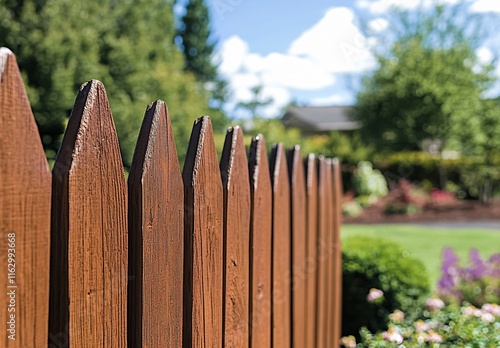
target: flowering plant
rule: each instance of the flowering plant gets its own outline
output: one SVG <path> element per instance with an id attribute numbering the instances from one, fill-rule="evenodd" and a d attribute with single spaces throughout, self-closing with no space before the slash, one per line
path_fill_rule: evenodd
<path id="1" fill-rule="evenodd" d="M 494 254 L 487 260 L 483 260 L 477 249 L 471 249 L 470 252 L 469 264 L 462 268 L 459 264 L 459 259 L 452 248 L 445 248 L 443 252 L 442 271 L 442 276 L 438 283 L 438 290 L 439 296 L 449 303 L 459 304 L 463 302 L 467 302 L 471 304 L 479 307 L 486 303 L 500 303 L 500 254 Z"/>
<path id="2" fill-rule="evenodd" d="M 496 304 L 485 304 L 480 308 L 468 305 L 463 307 L 452 305 L 445 307 L 441 307 L 442 303 L 436 298 L 427 301 L 427 309 L 422 311 L 419 319 L 415 320 L 408 318 L 400 311 L 396 311 L 389 316 L 389 328 L 385 331 L 374 334 L 365 328 L 361 328 L 361 341 L 357 343 L 353 341 L 353 337 L 345 338 L 340 342 L 346 347 L 406 347 L 406 348 L 427 346 L 432 347 L 500 347 L 500 306 Z"/>

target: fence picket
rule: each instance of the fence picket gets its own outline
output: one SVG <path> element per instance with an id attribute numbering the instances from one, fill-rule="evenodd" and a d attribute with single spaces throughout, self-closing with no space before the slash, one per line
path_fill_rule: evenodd
<path id="1" fill-rule="evenodd" d="M 54 166 L 53 179 L 51 264 L 50 315 L 49 325 L 51 334 L 66 340 L 70 347 L 124 347 L 127 343 L 126 317 L 127 285 L 127 194 L 121 158 L 114 125 L 104 87 L 99 81 L 93 80 L 83 85 L 76 99 L 64 138 Z"/>
<path id="2" fill-rule="evenodd" d="M 184 189 L 167 106 L 162 100 L 148 105 L 139 135 L 128 181 L 129 193 L 129 295 L 128 303 L 129 347 L 182 347 L 182 312 L 183 308 L 182 287 L 183 280 L 184 206 Z"/>
<path id="3" fill-rule="evenodd" d="M 342 318 L 341 314 L 342 308 L 342 258 L 340 234 L 341 232 L 341 220 L 342 218 L 341 209 L 343 195 L 342 190 L 342 182 L 340 161 L 336 158 L 332 159 L 333 181 L 333 228 L 334 268 L 334 284 L 332 290 L 334 293 L 334 320 L 333 337 L 334 335 L 333 347 L 339 347 L 339 343 L 341 335 L 341 326 Z"/>
<path id="4" fill-rule="evenodd" d="M 250 219 L 250 187 L 245 146 L 243 140 L 243 134 L 240 127 L 232 127 L 227 132 L 220 165 L 224 197 L 224 265 L 225 269 L 224 278 L 224 327 L 223 334 L 225 347 L 240 347 L 248 348 L 249 302 L 249 249 L 250 243 L 249 239 Z"/>
<path id="5" fill-rule="evenodd" d="M 4 301 L 0 307 L 0 315 L 3 325 L 0 331 L 0 347 L 22 347 L 35 346 L 40 347 L 47 344 L 49 281 L 51 174 L 45 157 L 37 128 L 14 54 L 6 48 L 0 48 L 0 196 L 1 225 L 0 230 L 0 262 L 2 266 L 2 276 L 0 280 Z"/>
<path id="6" fill-rule="evenodd" d="M 316 326 L 317 320 L 316 316 L 317 308 L 317 298 L 318 264 L 317 260 L 318 228 L 318 192 L 317 161 L 315 155 L 309 155 L 305 161 L 306 165 L 307 201 L 306 211 L 307 231 L 307 242 L 306 240 L 307 250 L 306 277 L 307 281 L 306 296 L 306 306 L 307 310 L 306 319 L 306 347 L 316 347 Z"/>
<path id="7" fill-rule="evenodd" d="M 334 250 L 333 243 L 334 239 L 333 226 L 333 184 L 332 161 L 329 157 L 325 160 L 326 170 L 325 186 L 327 221 L 327 253 L 328 257 L 326 261 L 328 266 L 328 279 L 327 292 L 328 302 L 327 309 L 328 313 L 327 318 L 327 347 L 334 347 L 334 315 L 335 311 L 334 304 L 334 294 L 333 287 L 335 282 L 334 255 Z"/>
<path id="8" fill-rule="evenodd" d="M 251 291 L 250 312 L 250 348 L 271 347 L 271 298 L 272 280 L 271 276 L 272 256 L 272 199 L 271 182 L 265 140 L 261 134 L 252 139 L 249 155 L 249 165 L 251 196 L 250 254 L 250 287 Z"/>
<path id="9" fill-rule="evenodd" d="M 222 347 L 223 302 L 222 298 L 223 246 L 223 197 L 220 173 L 213 135 L 212 126 L 209 117 L 205 116 L 195 121 L 184 165 L 183 175 L 185 194 L 184 301 L 184 329 L 183 346 L 200 348 L 217 347 Z"/>
<path id="10" fill-rule="evenodd" d="M 272 257 L 272 348 L 291 347 L 291 251 L 290 228 L 290 193 L 286 157 L 283 145 L 281 143 L 273 146 L 270 163 L 272 182 L 273 202 Z"/>
<path id="11" fill-rule="evenodd" d="M 327 332 L 328 300 L 328 263 L 328 226 L 326 200 L 326 166 L 324 156 L 319 156 L 317 161 L 318 165 L 317 169 L 318 179 L 318 228 L 317 253 L 318 257 L 317 261 L 318 265 L 317 298 L 317 348 L 326 348 L 328 343 Z"/>
<path id="12" fill-rule="evenodd" d="M 306 276 L 306 258 L 307 250 L 306 227 L 306 197 L 305 176 L 302 157 L 299 145 L 295 146 L 288 152 L 288 163 L 290 182 L 291 235 L 291 241 L 292 263 L 291 267 L 292 277 L 292 294 L 292 346 L 296 348 L 307 347 L 306 342 L 305 330 L 307 321 L 306 294 L 307 283 Z"/>

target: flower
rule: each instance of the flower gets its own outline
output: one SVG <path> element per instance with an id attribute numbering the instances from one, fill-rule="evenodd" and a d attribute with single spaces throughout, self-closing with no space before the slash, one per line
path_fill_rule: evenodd
<path id="1" fill-rule="evenodd" d="M 500 318 L 500 306 L 497 304 L 484 304 L 481 309 L 483 313 L 489 313 L 495 316 L 499 316 Z"/>
<path id="2" fill-rule="evenodd" d="M 371 288 L 368 295 L 367 296 L 367 301 L 371 303 L 377 300 L 378 299 L 382 298 L 384 294 L 382 290 L 374 288 Z"/>
<path id="3" fill-rule="evenodd" d="M 440 343 L 444 340 L 442 338 L 439 334 L 434 332 L 433 330 L 429 330 L 428 335 L 428 340 L 429 342 Z"/>
<path id="4" fill-rule="evenodd" d="M 490 313 L 483 313 L 481 317 L 482 321 L 487 323 L 491 323 L 495 321 L 495 317 Z"/>
<path id="5" fill-rule="evenodd" d="M 398 332 L 391 328 L 387 331 L 384 331 L 382 334 L 382 338 L 390 342 L 394 342 L 398 344 L 401 344 L 403 341 L 404 340 L 402 335 Z"/>
<path id="6" fill-rule="evenodd" d="M 441 299 L 437 298 L 429 298 L 431 299 L 427 299 L 426 304 L 429 310 L 437 310 L 442 309 L 445 305 L 443 301 Z"/>
<path id="7" fill-rule="evenodd" d="M 473 306 L 470 306 L 466 307 L 462 307 L 461 312 L 462 310 L 463 315 L 467 317 L 472 317 L 477 309 L 477 308 Z"/>
<path id="8" fill-rule="evenodd" d="M 343 337 L 341 338 L 340 343 L 344 346 L 348 348 L 355 348 L 356 346 L 356 341 L 355 337 L 351 335 L 352 336 Z"/>
<path id="9" fill-rule="evenodd" d="M 430 329 L 430 326 L 428 324 L 421 320 L 419 320 L 415 322 L 414 325 L 417 332 L 424 332 Z"/>
<path id="10" fill-rule="evenodd" d="M 399 310 L 395 310 L 394 312 L 389 315 L 390 320 L 398 323 L 403 321 L 405 317 L 404 313 L 403 312 Z"/>

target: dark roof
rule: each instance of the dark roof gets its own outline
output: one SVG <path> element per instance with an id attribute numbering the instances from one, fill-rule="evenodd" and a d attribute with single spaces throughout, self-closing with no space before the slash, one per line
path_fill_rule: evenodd
<path id="1" fill-rule="evenodd" d="M 360 123 L 353 121 L 347 116 L 352 106 L 330 106 L 328 107 L 289 107 L 282 120 L 283 124 L 288 127 L 296 127 L 308 132 L 323 132 L 335 130 L 354 130 L 360 128 Z"/>

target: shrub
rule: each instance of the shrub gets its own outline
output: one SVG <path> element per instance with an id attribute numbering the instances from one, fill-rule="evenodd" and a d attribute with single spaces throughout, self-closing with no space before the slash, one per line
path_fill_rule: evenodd
<path id="1" fill-rule="evenodd" d="M 387 324 L 387 316 L 396 309 L 411 310 L 418 307 L 419 299 L 429 291 L 428 277 L 423 264 L 418 260 L 410 256 L 409 252 L 404 250 L 400 245 L 390 241 L 357 236 L 348 238 L 344 244 L 343 252 L 343 317 L 342 321 L 343 335 L 358 335 L 361 327 L 366 326 L 373 331 L 385 329 Z M 373 297 L 374 289 L 383 291 L 383 297 Z"/>
<path id="2" fill-rule="evenodd" d="M 357 195 L 363 196 L 367 196 L 384 197 L 388 192 L 387 183 L 384 177 L 379 170 L 374 170 L 372 164 L 367 161 L 360 161 L 358 165 L 357 169 L 353 176 L 353 182 L 355 191 Z"/>
<path id="3" fill-rule="evenodd" d="M 440 308 L 441 306 L 428 308 L 420 311 L 421 315 L 417 320 L 413 318 L 406 318 L 404 312 L 397 311 L 389 315 L 389 330 L 374 334 L 364 327 L 361 331 L 361 342 L 356 345 L 354 338 L 344 338 L 340 341 L 347 347 L 404 347 L 408 348 L 428 346 L 443 347 L 500 347 L 500 307 L 496 304 L 486 304 L 479 308 L 468 306 L 451 306 Z M 427 302 L 435 302 L 441 300 L 435 299 Z"/>
<path id="4" fill-rule="evenodd" d="M 342 212 L 344 216 L 355 217 L 361 215 L 363 211 L 363 207 L 356 201 L 347 201 L 349 202 L 344 202 L 342 205 Z"/>
<path id="5" fill-rule="evenodd" d="M 411 214 L 419 212 L 420 210 L 425 204 L 427 197 L 420 194 L 416 194 L 417 191 L 414 189 L 409 181 L 405 179 L 401 179 L 397 184 L 390 192 L 387 198 L 386 213 L 392 213 Z"/>
<path id="6" fill-rule="evenodd" d="M 452 248 L 444 248 L 443 254 L 442 269 L 442 276 L 438 283 L 438 289 L 439 295 L 449 303 L 459 304 L 466 302 L 476 306 L 481 306 L 486 303 L 500 303 L 500 254 L 494 254 L 487 260 L 483 260 L 477 249 L 471 249 L 469 263 L 466 267 L 460 267 L 458 258 Z"/>

